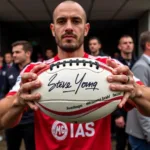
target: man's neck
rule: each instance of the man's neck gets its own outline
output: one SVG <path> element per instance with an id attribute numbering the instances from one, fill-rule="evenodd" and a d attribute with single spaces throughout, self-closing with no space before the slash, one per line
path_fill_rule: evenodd
<path id="1" fill-rule="evenodd" d="M 99 50 L 95 52 L 92 52 L 91 55 L 93 56 L 98 56 L 100 52 Z"/>
<path id="2" fill-rule="evenodd" d="M 58 49 L 58 57 L 61 59 L 69 58 L 76 57 L 83 57 L 84 56 L 84 52 L 83 45 L 81 48 L 73 52 L 66 52 L 62 50 L 59 48 Z"/>
<path id="3" fill-rule="evenodd" d="M 23 63 L 19 64 L 18 65 L 20 70 L 22 70 L 25 66 L 31 62 L 31 60 L 28 60 Z"/>
<path id="4" fill-rule="evenodd" d="M 121 53 L 122 58 L 127 60 L 131 60 L 132 58 L 132 53 Z"/>

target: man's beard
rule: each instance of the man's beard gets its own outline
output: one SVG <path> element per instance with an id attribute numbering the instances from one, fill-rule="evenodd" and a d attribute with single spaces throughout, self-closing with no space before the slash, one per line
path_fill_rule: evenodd
<path id="1" fill-rule="evenodd" d="M 56 38 L 56 42 L 58 46 L 59 48 L 60 46 L 60 49 L 66 52 L 70 52 L 70 53 L 75 51 L 81 47 L 83 43 L 84 39 L 84 37 L 80 37 L 80 38 L 76 43 L 72 43 L 72 41 L 71 40 L 65 41 L 67 42 L 63 44 L 61 40 L 57 37 Z"/>

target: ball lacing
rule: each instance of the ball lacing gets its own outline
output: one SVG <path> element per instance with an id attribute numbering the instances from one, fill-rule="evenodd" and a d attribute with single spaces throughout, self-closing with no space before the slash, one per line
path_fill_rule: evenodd
<path id="1" fill-rule="evenodd" d="M 58 62 L 50 65 L 50 70 L 54 70 L 52 69 L 56 66 L 58 68 L 59 68 L 61 64 L 64 68 L 65 67 L 67 63 L 68 64 L 71 66 L 73 65 L 73 63 L 77 65 L 78 66 L 80 65 L 78 64 L 83 64 L 83 66 L 85 66 L 89 64 L 90 67 L 96 66 L 97 71 L 99 68 L 99 63 L 95 61 L 95 62 L 84 60 L 80 60 L 78 59 L 74 60 L 70 59 L 72 60 L 65 60 L 62 62 Z"/>

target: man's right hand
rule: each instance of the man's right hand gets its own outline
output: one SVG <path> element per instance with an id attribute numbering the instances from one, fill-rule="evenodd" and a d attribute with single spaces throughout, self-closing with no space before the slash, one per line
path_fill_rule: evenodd
<path id="1" fill-rule="evenodd" d="M 120 118 L 115 119 L 115 123 L 117 127 L 122 128 L 124 128 L 125 124 L 124 117 L 122 116 L 118 117 Z"/>
<path id="2" fill-rule="evenodd" d="M 37 74 L 36 74 L 37 72 L 47 66 L 45 65 L 47 64 L 40 64 L 36 66 L 32 69 L 32 71 L 30 72 L 21 74 L 21 83 L 20 88 L 17 94 L 17 97 L 14 103 L 17 106 L 24 106 L 28 105 L 31 109 L 36 110 L 38 109 L 38 106 L 36 105 L 35 104 L 36 101 L 39 101 L 41 95 L 39 94 L 41 93 L 37 93 L 31 94 L 31 91 L 34 89 L 41 87 L 42 84 L 41 83 L 37 78 Z"/>

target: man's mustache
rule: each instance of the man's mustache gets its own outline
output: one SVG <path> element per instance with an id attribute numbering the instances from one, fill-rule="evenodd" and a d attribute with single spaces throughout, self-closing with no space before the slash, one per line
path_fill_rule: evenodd
<path id="1" fill-rule="evenodd" d="M 74 38 L 78 38 L 77 37 L 76 35 L 71 33 L 72 34 L 65 33 L 67 34 L 64 34 L 60 37 L 63 38 L 70 36 Z"/>

